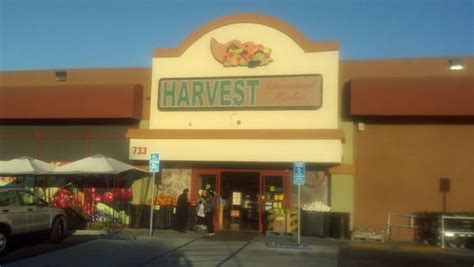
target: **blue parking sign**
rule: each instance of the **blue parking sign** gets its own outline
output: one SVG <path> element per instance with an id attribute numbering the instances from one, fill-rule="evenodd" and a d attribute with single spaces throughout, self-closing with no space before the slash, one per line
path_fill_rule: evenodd
<path id="1" fill-rule="evenodd" d="M 152 152 L 150 156 L 149 167 L 149 172 L 159 172 L 160 162 L 160 154 L 156 152 Z"/>
<path id="2" fill-rule="evenodd" d="M 294 162 L 293 177 L 293 183 L 296 185 L 304 185 L 305 183 L 305 163 L 303 162 Z"/>

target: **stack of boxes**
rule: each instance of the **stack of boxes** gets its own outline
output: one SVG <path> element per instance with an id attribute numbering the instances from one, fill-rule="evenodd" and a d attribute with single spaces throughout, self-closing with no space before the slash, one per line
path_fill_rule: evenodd
<path id="1" fill-rule="evenodd" d="M 296 232 L 298 227 L 298 215 L 296 210 L 286 210 L 286 231 L 287 233 Z"/>
<path id="2" fill-rule="evenodd" d="M 289 233 L 297 231 L 297 212 L 294 210 L 272 209 L 268 214 L 267 219 L 267 231 L 273 232 L 284 233 Z"/>
<path id="3" fill-rule="evenodd" d="M 281 209 L 275 209 L 271 211 L 270 212 L 267 217 L 267 230 L 273 232 L 285 232 L 286 225 L 286 221 L 285 212 Z"/>

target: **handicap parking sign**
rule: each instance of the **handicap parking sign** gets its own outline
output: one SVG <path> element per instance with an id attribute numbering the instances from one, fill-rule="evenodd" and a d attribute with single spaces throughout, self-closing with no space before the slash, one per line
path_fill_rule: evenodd
<path id="1" fill-rule="evenodd" d="M 150 156 L 149 167 L 149 172 L 159 172 L 160 162 L 160 154 L 156 152 L 152 152 Z"/>
<path id="2" fill-rule="evenodd" d="M 305 163 L 303 162 L 294 162 L 293 179 L 293 183 L 296 185 L 304 185 L 305 183 Z"/>

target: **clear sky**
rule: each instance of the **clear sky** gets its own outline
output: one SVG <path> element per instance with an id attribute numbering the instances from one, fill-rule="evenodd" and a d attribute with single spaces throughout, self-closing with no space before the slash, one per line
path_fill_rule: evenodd
<path id="1" fill-rule="evenodd" d="M 474 55 L 474 0 L 286 0 L 233 0 L 229 1 L 219 0 L 76 0 L 0 0 L 0 70 L 13 70 L 73 68 L 151 66 L 152 48 L 176 46 L 190 33 L 211 19 L 239 12 L 257 12 L 281 19 L 296 27 L 312 41 L 325 40 L 335 40 L 340 42 L 340 55 L 342 60 L 357 59 L 422 57 Z"/>

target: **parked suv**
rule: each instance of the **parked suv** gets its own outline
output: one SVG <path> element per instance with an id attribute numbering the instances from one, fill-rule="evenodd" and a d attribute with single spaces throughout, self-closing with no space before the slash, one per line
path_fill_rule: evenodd
<path id="1" fill-rule="evenodd" d="M 43 231 L 49 231 L 50 241 L 57 242 L 63 238 L 66 228 L 66 215 L 63 209 L 50 206 L 47 202 L 37 196 L 27 189 L 11 188 L 0 188 L 0 254 L 4 253 L 9 246 L 11 238 L 17 235 Z"/>

